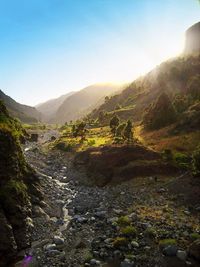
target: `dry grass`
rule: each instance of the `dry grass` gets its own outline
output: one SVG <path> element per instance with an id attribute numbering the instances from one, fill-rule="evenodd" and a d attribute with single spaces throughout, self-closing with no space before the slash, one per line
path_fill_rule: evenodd
<path id="1" fill-rule="evenodd" d="M 135 129 L 135 135 L 138 140 L 143 144 L 146 146 L 151 148 L 157 151 L 162 151 L 166 149 L 170 149 L 174 151 L 176 151 L 190 153 L 196 149 L 200 142 L 200 131 L 196 131 L 194 132 L 176 135 L 170 135 L 169 132 L 171 129 L 171 127 L 167 127 L 160 130 L 154 131 L 145 131 L 142 126 L 137 126 Z"/>

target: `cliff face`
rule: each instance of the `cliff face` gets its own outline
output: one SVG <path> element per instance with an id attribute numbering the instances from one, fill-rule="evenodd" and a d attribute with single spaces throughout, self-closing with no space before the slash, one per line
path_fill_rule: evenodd
<path id="1" fill-rule="evenodd" d="M 199 54 L 200 52 L 200 21 L 189 28 L 186 32 L 185 50 L 184 53 L 187 54 Z"/>
<path id="2" fill-rule="evenodd" d="M 17 254 L 17 252 L 29 246 L 30 244 L 30 236 L 32 224 L 31 221 L 31 194 L 34 184 L 37 179 L 32 169 L 28 165 L 25 160 L 20 145 L 19 140 L 21 133 L 20 125 L 10 117 L 4 105 L 0 101 L 0 176 L 0 248 L 0 266 L 9 266 L 9 262 L 13 260 Z"/>

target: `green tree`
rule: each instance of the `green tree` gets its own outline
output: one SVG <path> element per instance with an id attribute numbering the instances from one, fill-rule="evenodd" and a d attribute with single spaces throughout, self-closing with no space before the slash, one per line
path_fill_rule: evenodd
<path id="1" fill-rule="evenodd" d="M 85 126 L 86 128 L 86 124 L 85 122 L 81 122 L 76 125 L 75 126 L 73 125 L 72 129 L 72 133 L 74 137 L 78 137 L 79 135 L 83 140 L 85 137 L 86 131 Z"/>
<path id="2" fill-rule="evenodd" d="M 105 117 L 105 112 L 104 111 L 100 111 L 98 117 L 99 124 L 100 123 L 102 123 Z"/>
<path id="3" fill-rule="evenodd" d="M 119 117 L 116 115 L 115 115 L 111 118 L 110 122 L 110 126 L 112 134 L 115 136 L 116 132 L 116 130 L 120 122 Z"/>
<path id="4" fill-rule="evenodd" d="M 126 123 L 123 123 L 119 124 L 119 125 L 116 129 L 116 136 L 119 137 L 123 137 L 123 132 L 126 125 Z"/>
<path id="5" fill-rule="evenodd" d="M 124 129 L 124 135 L 125 141 L 126 139 L 129 144 L 133 139 L 132 124 L 133 123 L 129 120 L 128 120 L 126 125 Z"/>

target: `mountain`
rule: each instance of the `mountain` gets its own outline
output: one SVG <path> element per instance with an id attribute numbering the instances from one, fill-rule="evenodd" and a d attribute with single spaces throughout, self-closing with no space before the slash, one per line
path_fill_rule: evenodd
<path id="1" fill-rule="evenodd" d="M 98 118 L 99 114 L 104 114 L 104 124 L 106 125 L 114 114 L 117 114 L 122 121 L 125 120 L 130 119 L 134 122 L 146 122 L 151 123 L 151 126 L 160 125 L 154 120 L 162 120 L 162 127 L 175 123 L 175 116 L 176 118 L 176 122 L 185 126 L 185 130 L 192 130 L 200 128 L 200 113 L 199 109 L 200 103 L 200 56 L 196 49 L 194 54 L 185 56 L 185 53 L 183 56 L 171 59 L 157 67 L 147 74 L 134 81 L 120 93 L 109 98 L 99 108 L 92 111 L 90 115 L 91 118 Z M 192 35 L 195 40 L 200 39 L 200 31 L 195 30 L 196 36 Z M 196 24 L 188 30 L 199 28 L 200 24 Z M 161 100 L 168 101 L 164 105 L 159 103 Z M 186 39 L 186 48 L 189 42 L 188 37 Z M 174 114 L 172 119 L 173 107 L 175 110 L 176 114 Z M 163 118 L 158 118 L 155 114 L 159 114 Z M 171 112 L 167 115 L 167 110 Z M 189 36 L 187 30 L 186 36 Z M 164 106 L 167 108 L 165 111 Z M 169 114 L 170 118 L 167 118 Z"/>
<path id="2" fill-rule="evenodd" d="M 199 53 L 200 51 L 200 21 L 189 28 L 186 32 L 185 50 L 184 53 L 186 54 L 190 54 Z"/>
<path id="3" fill-rule="evenodd" d="M 27 106 L 28 105 L 23 105 L 17 102 L 10 97 L 6 95 L 3 91 L 0 90 L 0 100 L 2 100 L 6 106 L 9 112 L 12 116 L 17 118 L 21 120 L 22 122 L 27 123 L 35 123 L 39 121 L 40 119 L 41 114 L 33 107 Z"/>
<path id="4" fill-rule="evenodd" d="M 43 103 L 39 104 L 36 106 L 35 107 L 38 111 L 42 113 L 42 121 L 47 122 L 54 116 L 58 109 L 65 100 L 68 97 L 74 94 L 74 92 L 70 92 L 66 94 L 54 99 L 52 99 Z"/>
<path id="5" fill-rule="evenodd" d="M 32 208 L 31 204 L 36 200 L 37 204 L 42 199 L 42 195 L 39 189 L 39 178 L 26 161 L 20 145 L 20 140 L 25 131 L 18 120 L 13 119 L 9 114 L 5 106 L 1 100 L 0 103 L 0 180 L 0 237 L 1 235 L 0 244 L 0 267 L 11 266 L 9 263 L 16 259 L 18 252 L 30 247 L 32 226 L 31 225 L 31 220 Z"/>
<path id="6" fill-rule="evenodd" d="M 106 83 L 108 84 L 95 84 L 87 87 L 79 91 L 68 97 L 65 100 L 58 109 L 53 119 L 52 118 L 52 122 L 57 123 L 64 123 L 71 120 L 76 120 L 84 116 L 85 115 L 94 108 L 102 103 L 103 103 L 105 97 L 115 93 L 122 88 L 122 85 L 117 85 Z"/>

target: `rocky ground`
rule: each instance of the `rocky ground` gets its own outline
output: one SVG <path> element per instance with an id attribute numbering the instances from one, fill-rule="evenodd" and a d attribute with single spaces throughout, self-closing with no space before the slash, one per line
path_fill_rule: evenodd
<path id="1" fill-rule="evenodd" d="M 165 267 L 199 266 L 200 256 L 200 208 L 197 203 L 187 204 L 181 191 L 173 192 L 173 184 L 180 180 L 184 182 L 186 186 L 191 186 L 188 181 L 188 175 L 180 174 L 180 178 L 165 177 L 154 179 L 154 177 L 138 178 L 120 185 L 101 187 L 91 187 L 81 184 L 85 174 L 77 171 L 73 165 L 73 155 L 69 153 L 63 153 L 56 151 L 44 152 L 42 142 L 49 137 L 45 136 L 38 142 L 25 148 L 25 154 L 28 161 L 39 173 L 44 199 L 39 206 L 34 206 L 33 211 L 32 246 L 28 251 L 21 252 L 21 255 L 26 254 L 22 266 L 46 267 L 61 266 L 71 267 L 86 266 L 121 267 L 147 266 L 158 267 Z M 14 266 L 21 266 L 21 261 Z"/>

